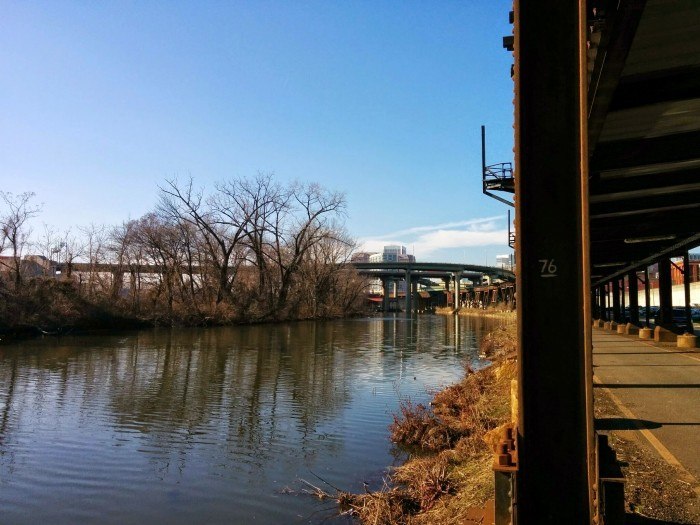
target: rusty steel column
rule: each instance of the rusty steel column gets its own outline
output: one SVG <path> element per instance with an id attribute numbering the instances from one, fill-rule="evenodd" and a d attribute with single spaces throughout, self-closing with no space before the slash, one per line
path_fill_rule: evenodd
<path id="1" fill-rule="evenodd" d="M 592 384 L 588 207 L 587 88 L 586 84 L 585 1 L 544 0 L 536 2 L 516 0 L 514 4 L 515 32 L 515 91 L 516 229 L 519 238 L 516 246 L 518 301 L 518 349 L 519 371 L 518 467 L 514 510 L 517 524 L 590 525 L 593 513 L 595 471 L 592 408 Z"/>
<path id="2" fill-rule="evenodd" d="M 620 323 L 627 323 L 627 317 L 625 311 L 626 307 L 625 300 L 625 280 L 624 275 L 620 280 L 620 299 L 621 303 L 620 308 Z"/>
<path id="3" fill-rule="evenodd" d="M 598 289 L 594 288 L 591 292 L 591 296 L 592 314 L 593 319 L 600 319 L 600 311 L 598 297 Z"/>
<path id="4" fill-rule="evenodd" d="M 673 323 L 672 298 L 671 261 L 667 256 L 658 261 L 659 281 L 658 279 L 659 289 L 659 325 L 667 329 L 671 329 Z"/>
<path id="5" fill-rule="evenodd" d="M 618 279 L 614 279 L 611 284 L 612 288 L 612 320 L 619 324 L 621 319 L 620 310 L 620 287 Z"/>
<path id="6" fill-rule="evenodd" d="M 692 319 L 692 315 L 690 303 L 690 298 L 691 270 L 688 250 L 686 250 L 683 256 L 683 266 L 684 288 L 685 309 L 687 328 L 688 333 L 694 334 L 694 329 Z"/>
<path id="7" fill-rule="evenodd" d="M 631 271 L 628 275 L 629 299 L 629 309 L 630 315 L 629 322 L 635 326 L 639 326 L 639 315 L 638 292 L 638 279 L 636 271 Z"/>
<path id="8" fill-rule="evenodd" d="M 601 318 L 605 321 L 609 320 L 607 308 L 607 289 L 605 284 L 601 284 L 599 288 L 600 298 L 601 314 Z"/>
<path id="9" fill-rule="evenodd" d="M 645 297 L 645 301 L 646 309 L 645 307 L 646 326 L 648 329 L 651 325 L 650 324 L 651 319 L 650 315 L 651 305 L 650 289 L 649 276 L 649 272 L 648 267 L 644 267 L 644 275 Z"/>

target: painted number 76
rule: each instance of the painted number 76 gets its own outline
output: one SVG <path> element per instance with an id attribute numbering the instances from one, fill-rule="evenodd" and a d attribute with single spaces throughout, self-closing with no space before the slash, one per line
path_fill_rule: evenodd
<path id="1" fill-rule="evenodd" d="M 545 278 L 553 277 L 557 277 L 557 267 L 554 262 L 554 259 L 542 259 L 538 260 L 541 264 L 541 277 L 547 277 Z"/>

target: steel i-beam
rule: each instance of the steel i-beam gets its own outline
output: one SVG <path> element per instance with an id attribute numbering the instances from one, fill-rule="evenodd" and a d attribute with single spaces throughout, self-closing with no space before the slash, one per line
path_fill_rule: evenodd
<path id="1" fill-rule="evenodd" d="M 514 4 L 515 34 L 515 118 L 517 267 L 519 360 L 518 472 L 516 476 L 516 516 L 518 524 L 589 525 L 593 514 L 594 488 L 591 339 L 588 219 L 586 88 L 585 1 L 544 0 L 537 2 L 516 0 Z"/>

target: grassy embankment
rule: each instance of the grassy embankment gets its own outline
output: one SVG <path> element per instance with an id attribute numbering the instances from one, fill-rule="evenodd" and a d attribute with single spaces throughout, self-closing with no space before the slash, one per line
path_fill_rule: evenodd
<path id="1" fill-rule="evenodd" d="M 511 421 L 511 382 L 516 376 L 515 347 L 515 325 L 510 323 L 488 335 L 481 344 L 481 352 L 493 361 L 493 366 L 476 372 L 468 368 L 462 381 L 437 393 L 428 407 L 408 402 L 403 403 L 390 428 L 392 441 L 412 452 L 410 459 L 391 474 L 382 490 L 363 494 L 338 494 L 338 500 L 342 510 L 355 516 L 364 524 L 424 524 L 437 525 L 463 522 L 470 508 L 481 507 L 493 496 L 492 445 L 501 433 L 499 427 Z"/>

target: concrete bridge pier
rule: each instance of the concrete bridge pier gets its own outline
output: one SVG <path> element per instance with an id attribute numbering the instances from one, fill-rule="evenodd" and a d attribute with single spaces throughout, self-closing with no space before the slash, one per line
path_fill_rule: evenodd
<path id="1" fill-rule="evenodd" d="M 383 292 L 382 308 L 384 312 L 387 312 L 389 307 L 389 287 L 391 283 L 391 279 L 387 277 L 382 277 L 381 280 Z"/>
<path id="2" fill-rule="evenodd" d="M 449 294 L 452 288 L 452 277 L 448 276 L 443 278 L 446 294 Z M 450 306 L 449 295 L 447 295 L 446 304 L 444 305 L 448 307 Z"/>
<path id="3" fill-rule="evenodd" d="M 405 272 L 406 289 L 405 302 L 405 310 L 410 316 L 412 313 L 412 277 L 410 269 L 406 269 Z"/>
<path id="4" fill-rule="evenodd" d="M 460 276 L 456 273 L 454 277 L 455 283 L 455 289 L 454 308 L 459 310 L 460 306 L 460 302 L 461 286 L 460 280 L 461 282 Z"/>
<path id="5" fill-rule="evenodd" d="M 414 311 L 416 314 L 418 309 L 419 303 L 417 298 L 418 290 L 418 282 L 412 282 L 411 293 Z"/>

